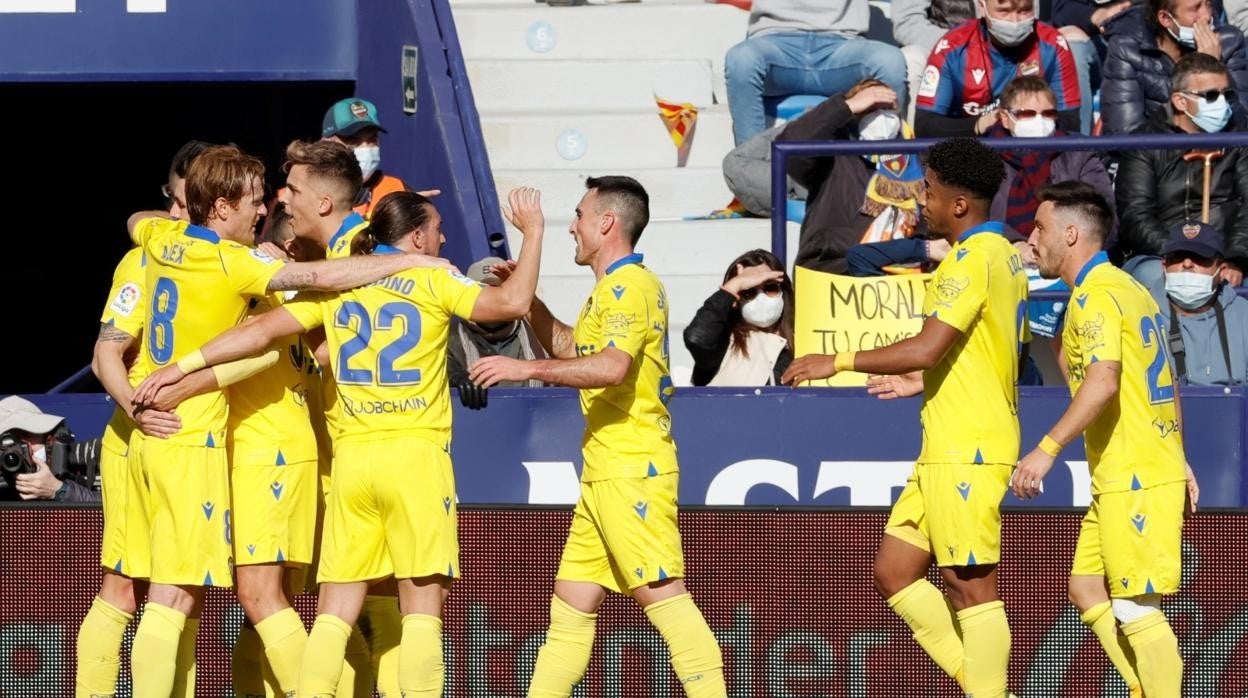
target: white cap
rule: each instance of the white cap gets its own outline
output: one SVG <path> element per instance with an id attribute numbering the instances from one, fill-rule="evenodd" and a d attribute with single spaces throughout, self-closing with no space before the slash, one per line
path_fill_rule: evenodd
<path id="1" fill-rule="evenodd" d="M 15 429 L 34 434 L 44 434 L 52 431 L 65 420 L 62 417 L 43 413 L 38 407 L 29 401 L 15 395 L 0 400 L 0 433 L 4 433 Z"/>

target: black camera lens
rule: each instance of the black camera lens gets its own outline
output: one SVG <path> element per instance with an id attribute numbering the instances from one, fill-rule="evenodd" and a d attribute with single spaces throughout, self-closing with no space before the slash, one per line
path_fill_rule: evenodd
<path id="1" fill-rule="evenodd" d="M 23 458 L 15 451 L 5 451 L 0 458 L 0 468 L 9 473 L 19 473 L 22 469 Z"/>

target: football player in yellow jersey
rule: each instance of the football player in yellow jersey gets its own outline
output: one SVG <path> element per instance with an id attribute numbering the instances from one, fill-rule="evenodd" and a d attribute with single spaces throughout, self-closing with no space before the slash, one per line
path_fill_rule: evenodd
<path id="1" fill-rule="evenodd" d="M 1013 482 L 1013 492 L 1024 499 L 1035 496 L 1063 446 L 1083 434 L 1091 477 L 1092 503 L 1083 521 L 1072 564 L 1069 595 L 1136 697 L 1167 698 L 1181 696 L 1182 663 L 1177 640 L 1160 608 L 1161 596 L 1178 592 L 1184 495 L 1189 494 L 1193 509 L 1199 493 L 1184 454 L 1177 386 L 1171 371 L 1163 316 L 1148 291 L 1125 272 L 1112 266 L 1101 247 L 1113 223 L 1113 209 L 1095 190 L 1083 183 L 1065 182 L 1040 189 L 1033 241 L 1042 277 L 1063 279 L 1072 289 L 1062 339 L 1073 402 L 1036 447 L 1020 461 Z M 1221 244 L 1218 230 L 1199 224 L 1180 224 L 1172 233 L 1165 250 L 1169 254 Z M 1125 638 L 1130 651 L 1124 651 L 1119 634 Z"/>
<path id="2" fill-rule="evenodd" d="M 117 264 L 93 355 L 92 370 L 117 405 L 102 439 L 101 476 L 104 505 L 104 531 L 101 549 L 101 563 L 104 573 L 100 590 L 80 628 L 77 644 L 76 696 L 80 698 L 113 695 L 119 670 L 121 639 L 141 600 L 146 595 L 147 549 L 131 544 L 143 534 L 127 528 L 128 518 L 139 524 L 143 517 L 131 517 L 126 504 L 128 477 L 128 453 L 136 418 L 142 421 L 140 431 L 166 436 L 175 432 L 181 424 L 175 414 L 152 409 L 133 414 L 130 401 L 132 388 L 142 377 L 136 360 L 143 326 L 144 272 L 145 259 L 141 248 L 134 247 Z M 191 160 L 208 145 L 192 140 L 181 147 L 173 159 L 163 191 L 168 199 L 170 215 L 177 219 L 185 216 L 185 176 Z"/>
<path id="3" fill-rule="evenodd" d="M 427 257 L 354 259 L 284 264 L 248 248 L 256 221 L 263 212 L 263 163 L 231 146 L 214 146 L 201 153 L 190 166 L 186 184 L 186 200 L 190 223 L 169 220 L 164 212 L 135 214 L 128 222 L 132 237 L 147 253 L 145 284 L 150 299 L 144 315 L 145 338 L 140 359 L 149 370 L 171 363 L 242 319 L 250 297 L 297 289 L 334 290 L 356 287 L 398 271 L 432 263 Z M 135 637 L 132 661 L 136 697 L 168 696 L 174 684 L 177 649 L 188 618 L 198 609 L 204 586 L 231 585 L 231 518 L 225 443 L 227 408 L 223 392 L 218 389 L 183 401 L 178 410 L 182 428 L 167 440 L 144 439 L 141 448 L 139 501 L 130 503 L 148 514 L 151 557 L 150 589 L 144 615 Z M 155 404 L 157 392 L 136 390 L 131 400 L 140 407 Z"/>
<path id="4" fill-rule="evenodd" d="M 576 244 L 576 263 L 593 269 L 597 282 L 574 329 L 554 319 L 544 305 L 536 302 L 530 320 L 552 359 L 523 361 L 501 356 L 484 357 L 469 367 L 472 382 L 487 388 L 501 380 L 536 380 L 578 388 L 585 421 L 581 493 L 555 582 L 547 639 L 539 653 L 527 696 L 568 696 L 584 674 L 591 655 L 597 611 L 609 591 L 633 596 L 671 649 L 673 667 L 688 696 L 726 697 L 720 646 L 684 585 L 684 561 L 677 521 L 678 467 L 667 402 L 673 391 L 668 365 L 668 305 L 663 285 L 633 250 L 649 219 L 649 196 L 632 177 L 589 178 L 570 230 Z"/>
<path id="5" fill-rule="evenodd" d="M 299 683 L 298 696 L 334 696 L 345 648 L 371 582 L 392 576 L 398 580 L 400 604 L 404 614 L 399 677 L 403 696 L 441 696 L 443 685 L 441 611 L 452 578 L 459 574 L 454 483 L 449 456 L 451 406 L 445 368 L 450 315 L 477 321 L 500 321 L 518 318 L 528 311 L 536 285 L 544 224 L 537 190 L 512 191 L 508 218 L 524 233 L 526 242 L 513 276 L 500 287 L 483 287 L 450 270 L 419 270 L 397 273 L 368 286 L 336 294 L 312 294 L 294 300 L 212 340 L 190 358 L 152 374 L 136 392 L 140 397 L 182 377 L 184 371 L 253 354 L 276 339 L 323 325 L 327 331 L 342 410 L 334 447 L 334 470 L 321 553 L 319 615 L 308 642 Z M 426 198 L 410 191 L 388 195 L 374 210 L 371 226 L 357 236 L 352 246 L 365 257 L 404 257 L 422 250 L 436 254 L 442 243 L 439 214 Z"/>
<path id="6" fill-rule="evenodd" d="M 1026 326 L 1027 280 L 1018 251 L 1002 236 L 1003 224 L 988 221 L 990 205 L 1005 175 L 1000 156 L 974 139 L 954 138 L 934 145 L 927 154 L 923 216 L 932 234 L 945 237 L 953 246 L 934 274 L 924 301 L 925 320 L 919 335 L 879 349 L 833 355 L 809 355 L 795 359 L 781 380 L 794 385 L 850 369 L 877 375 L 869 390 L 885 399 L 924 393 L 921 415 L 924 442 L 913 473 L 891 512 L 875 561 L 874 584 L 891 608 L 912 628 L 917 643 L 969 694 L 977 698 L 1005 696 L 1011 632 L 998 594 L 996 566 L 1000 559 L 1000 505 L 1018 454 L 1017 381 L 1024 344 L 1029 338 Z M 948 588 L 948 598 L 924 578 L 933 557 Z M 921 384 L 911 372 L 922 371 Z"/>

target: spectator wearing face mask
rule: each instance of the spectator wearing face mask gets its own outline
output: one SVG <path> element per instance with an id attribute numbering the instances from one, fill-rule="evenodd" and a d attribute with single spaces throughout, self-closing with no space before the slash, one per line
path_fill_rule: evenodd
<path id="1" fill-rule="evenodd" d="M 792 283 L 785 273 L 782 262 L 770 252 L 758 249 L 742 254 L 730 264 L 721 287 L 706 300 L 684 331 L 684 341 L 695 362 L 691 382 L 696 386 L 752 386 L 779 385 L 781 376 L 793 360 L 794 295 Z"/>
<path id="2" fill-rule="evenodd" d="M 1219 276 L 1233 286 L 1242 284 L 1248 264 L 1248 157 L 1240 148 L 1222 150 L 1207 166 L 1203 157 L 1186 149 L 1125 151 L 1119 154 L 1119 166 L 1115 183 L 1116 203 L 1120 220 L 1120 245 L 1127 259 L 1123 266 L 1148 288 L 1156 284 L 1162 273 L 1160 257 L 1171 228 L 1184 221 L 1202 218 L 1205 196 L 1209 201 L 1209 225 L 1220 232 L 1225 253 Z M 1201 52 L 1193 52 L 1179 60 L 1172 77 L 1169 101 L 1132 133 L 1170 134 L 1242 132 L 1248 125 L 1242 114 L 1232 110 L 1233 88 L 1228 69 L 1219 61 Z M 1210 174 L 1208 192 L 1205 188 L 1206 166 Z"/>
<path id="3" fill-rule="evenodd" d="M 347 98 L 337 102 L 325 113 L 322 124 L 322 138 L 340 143 L 353 150 L 363 175 L 363 184 L 354 211 L 368 219 L 374 204 L 391 193 L 408 189 L 402 180 L 381 170 L 381 151 L 379 143 L 380 134 L 387 131 L 379 124 L 377 109 L 372 102 L 359 98 Z"/>
<path id="4" fill-rule="evenodd" d="M 471 409 L 485 408 L 486 390 L 472 383 L 467 368 L 482 357 L 500 355 L 522 360 L 543 359 L 549 357 L 526 319 L 488 323 L 480 323 L 453 318 L 448 343 L 448 367 L 449 385 L 459 388 L 461 402 Z M 496 257 L 486 257 L 471 264 L 464 275 L 481 284 L 498 287 L 516 265 Z M 522 381 L 500 381 L 497 385 L 504 387 L 541 387 L 547 384 L 537 380 Z"/>
<path id="5" fill-rule="evenodd" d="M 1237 294 L 1234 288 L 1222 282 L 1220 273 L 1225 254 L 1221 235 L 1214 227 L 1195 221 L 1184 221 L 1171 228 L 1163 253 L 1164 272 L 1163 283 L 1149 288 L 1165 317 L 1175 376 L 1185 385 L 1243 385 L 1248 379 L 1248 302 Z"/>
<path id="6" fill-rule="evenodd" d="M 1147 5 L 1130 9 L 1105 26 L 1109 49 L 1104 61 L 1101 97 L 1101 111 L 1104 134 L 1129 133 L 1147 121 L 1150 114 L 1170 101 L 1172 76 L 1181 58 L 1194 53 L 1201 53 L 1226 66 L 1233 87 L 1239 91 L 1238 102 L 1248 106 L 1248 51 L 1243 33 L 1232 25 L 1215 26 L 1213 7 L 1207 0 L 1148 0 Z"/>
<path id="7" fill-rule="evenodd" d="M 846 252 L 859 243 L 913 238 L 920 231 L 918 197 L 922 187 L 922 173 L 918 156 L 850 156 L 789 159 L 788 175 L 809 191 L 806 216 L 802 224 L 796 265 L 841 275 L 847 272 Z M 785 126 L 777 141 L 853 140 L 880 141 L 912 136 L 899 115 L 898 94 L 878 80 L 866 80 L 857 84 L 843 95 L 834 95 Z M 912 244 L 922 247 L 921 239 Z"/>
<path id="8" fill-rule="evenodd" d="M 981 135 L 998 121 L 995 112 L 999 98 L 1008 83 L 1017 76 L 1039 75 L 1052 87 L 1056 98 L 1059 122 L 1067 132 L 1079 132 L 1080 90 L 1077 67 L 1067 39 L 1053 26 L 1036 20 L 1034 0 L 979 0 L 980 18 L 969 21 L 950 31 L 937 42 L 927 62 L 918 91 L 914 131 L 921 137 L 941 137 Z"/>

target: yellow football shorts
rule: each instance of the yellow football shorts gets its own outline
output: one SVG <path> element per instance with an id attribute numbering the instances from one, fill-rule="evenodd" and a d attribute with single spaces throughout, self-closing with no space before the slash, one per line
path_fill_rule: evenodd
<path id="1" fill-rule="evenodd" d="M 163 584 L 232 587 L 232 522 L 227 449 L 172 443 L 168 440 L 147 438 L 142 441 L 141 458 L 144 498 L 141 505 L 145 508 L 150 525 L 151 582 Z"/>
<path id="2" fill-rule="evenodd" d="M 133 579 L 148 579 L 151 573 L 151 524 L 146 506 L 147 496 L 146 480 L 142 468 L 142 452 L 146 437 L 136 428 L 131 432 L 125 457 L 125 474 L 120 483 L 124 493 L 120 501 L 114 503 L 120 506 L 121 519 L 118 527 L 122 535 L 121 560 L 101 560 L 104 566 L 117 569 L 119 561 L 122 574 Z M 119 509 L 112 504 L 106 504 L 104 525 L 109 526 L 110 513 Z M 105 466 L 102 455 L 101 470 L 107 487 L 108 472 L 104 470 Z M 104 551 L 108 548 L 106 531 Z"/>
<path id="3" fill-rule="evenodd" d="M 684 562 L 677 520 L 678 472 L 644 478 L 624 478 L 582 482 L 580 497 L 574 509 L 573 518 L 556 577 L 559 580 L 595 583 L 611 591 L 626 594 L 638 587 L 668 578 L 684 577 Z"/>
<path id="4" fill-rule="evenodd" d="M 232 463 L 231 488 L 233 497 L 234 557 L 236 565 L 279 563 L 306 565 L 312 561 L 318 501 L 318 477 L 316 460 L 292 462 L 281 465 L 242 460 Z"/>
<path id="5" fill-rule="evenodd" d="M 321 583 L 345 583 L 379 579 L 393 575 L 401 579 L 440 575 L 456 577 L 459 567 L 454 473 L 449 455 L 444 449 L 422 437 L 409 436 L 370 441 L 349 441 L 336 444 L 332 478 L 325 517 L 317 579 Z"/>
<path id="6" fill-rule="evenodd" d="M 1002 464 L 937 464 L 917 463 L 890 515 L 885 528 L 886 533 L 932 553 L 938 566 L 951 567 L 995 564 L 1000 561 L 1001 535 L 1000 504 L 1007 489 L 1013 466 Z"/>
<path id="7" fill-rule="evenodd" d="M 100 454 L 100 472 L 103 518 L 103 527 L 100 558 L 100 563 L 103 568 L 131 577 L 126 552 L 126 524 L 127 510 L 126 503 L 129 475 L 128 457 L 126 453 L 103 447 Z"/>
<path id="8" fill-rule="evenodd" d="M 1082 522 L 1070 574 L 1104 576 L 1112 597 L 1124 598 L 1147 594 L 1170 594 L 1178 591 L 1181 577 L 1181 537 L 1186 488 L 1186 482 L 1175 482 L 1149 488 L 1094 495 L 1092 503 Z"/>

